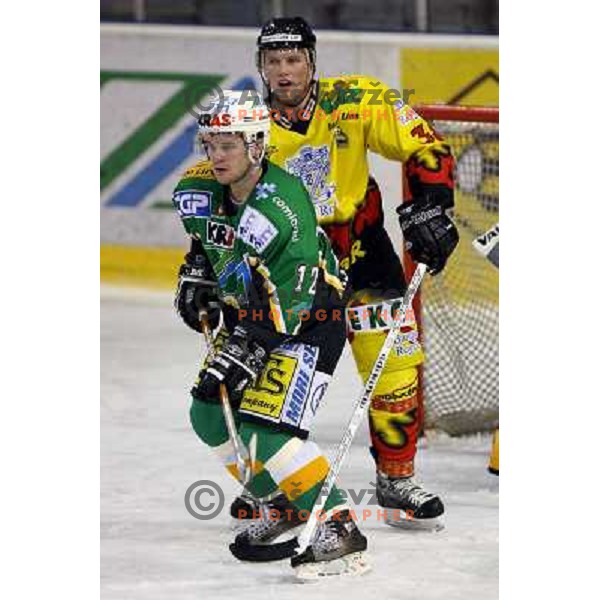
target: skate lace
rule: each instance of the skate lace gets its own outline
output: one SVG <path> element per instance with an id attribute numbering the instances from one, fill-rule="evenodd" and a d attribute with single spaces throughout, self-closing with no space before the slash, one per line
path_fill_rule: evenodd
<path id="1" fill-rule="evenodd" d="M 394 493 L 398 495 L 401 499 L 410 501 L 417 504 L 421 504 L 435 497 L 433 494 L 425 490 L 411 479 L 399 479 L 397 480 L 390 480 L 389 484 Z"/>
<path id="2" fill-rule="evenodd" d="M 260 502 L 253 496 L 249 494 L 244 491 L 240 494 L 239 498 L 244 502 L 257 509 L 260 507 Z M 263 499 L 263 503 L 266 500 L 268 499 Z"/>
<path id="3" fill-rule="evenodd" d="M 250 538 L 259 538 L 273 529 L 277 524 L 279 520 L 277 517 L 278 512 L 272 512 L 275 508 L 269 504 L 263 504 L 258 506 L 259 513 L 259 517 L 255 519 L 253 518 L 247 527 L 244 531 Z"/>
<path id="4" fill-rule="evenodd" d="M 338 529 L 339 523 L 331 521 L 327 521 L 321 524 L 320 524 L 317 530 L 313 545 L 315 549 L 321 552 L 325 552 L 335 550 L 339 545 L 340 535 Z"/>

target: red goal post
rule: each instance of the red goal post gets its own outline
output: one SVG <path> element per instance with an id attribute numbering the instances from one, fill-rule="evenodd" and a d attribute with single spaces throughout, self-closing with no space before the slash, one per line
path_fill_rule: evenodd
<path id="1" fill-rule="evenodd" d="M 444 105 L 418 105 L 414 107 L 420 115 L 428 121 L 445 121 L 460 122 L 487 123 L 499 123 L 499 107 L 466 106 Z"/>
<path id="2" fill-rule="evenodd" d="M 499 322 L 498 297 L 499 271 L 473 248 L 472 241 L 499 222 L 499 109 L 495 107 L 481 107 L 442 105 L 421 105 L 414 107 L 450 145 L 455 159 L 455 205 L 453 217 L 460 234 L 460 242 L 443 272 L 433 277 L 426 277 L 414 306 L 427 358 L 421 372 L 425 428 L 441 430 L 456 435 L 495 429 L 499 420 L 498 337 Z M 404 262 L 409 278 L 415 266 L 405 252 Z"/>

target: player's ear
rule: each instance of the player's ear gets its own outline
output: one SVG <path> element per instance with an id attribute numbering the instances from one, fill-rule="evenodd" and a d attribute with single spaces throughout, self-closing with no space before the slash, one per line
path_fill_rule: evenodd
<path id="1" fill-rule="evenodd" d="M 263 134 L 258 134 L 249 146 L 249 155 L 252 162 L 256 163 L 262 160 L 265 155 L 265 142 Z"/>
<path id="2" fill-rule="evenodd" d="M 259 161 L 262 153 L 262 146 L 260 142 L 256 141 L 249 145 L 249 155 L 251 162 L 255 163 Z"/>

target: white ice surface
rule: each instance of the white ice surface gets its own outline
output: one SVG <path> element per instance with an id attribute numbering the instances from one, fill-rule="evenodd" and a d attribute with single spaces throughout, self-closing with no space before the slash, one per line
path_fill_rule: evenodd
<path id="1" fill-rule="evenodd" d="M 441 494 L 446 506 L 446 529 L 441 532 L 408 532 L 391 528 L 371 517 L 359 525 L 368 538 L 374 570 L 362 577 L 304 585 L 293 582 L 287 562 L 258 565 L 238 563 L 226 548 L 233 535 L 227 509 L 237 490 L 234 482 L 225 474 L 216 458 L 198 441 L 188 421 L 189 389 L 194 379 L 201 350 L 198 337 L 179 322 L 171 306 L 172 295 L 103 287 L 101 306 L 102 329 L 101 406 L 101 568 L 103 600 L 229 599 L 233 598 L 286 600 L 306 597 L 352 599 L 484 600 L 498 597 L 498 481 L 486 471 L 490 439 L 486 436 L 462 440 L 442 438 L 421 443 L 417 461 L 418 478 L 430 489 Z M 319 414 L 313 439 L 331 456 L 361 386 L 347 351 L 339 366 L 326 403 Z M 194 519 L 184 508 L 184 493 L 198 479 L 213 479 L 225 490 L 226 506 L 218 517 L 207 522 Z M 375 472 L 368 451 L 367 426 L 364 422 L 341 474 L 343 488 L 369 488 Z M 368 495 L 356 510 L 372 508 Z"/>

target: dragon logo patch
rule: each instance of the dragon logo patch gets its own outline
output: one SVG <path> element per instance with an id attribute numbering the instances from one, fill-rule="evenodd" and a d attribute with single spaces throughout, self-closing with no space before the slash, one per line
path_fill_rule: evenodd
<path id="1" fill-rule="evenodd" d="M 327 178 L 330 172 L 330 153 L 327 145 L 315 147 L 307 146 L 302 147 L 295 157 L 286 161 L 286 171 L 300 178 L 307 189 L 315 205 L 317 213 L 320 217 L 333 215 L 333 197 L 336 185 L 327 182 Z"/>

